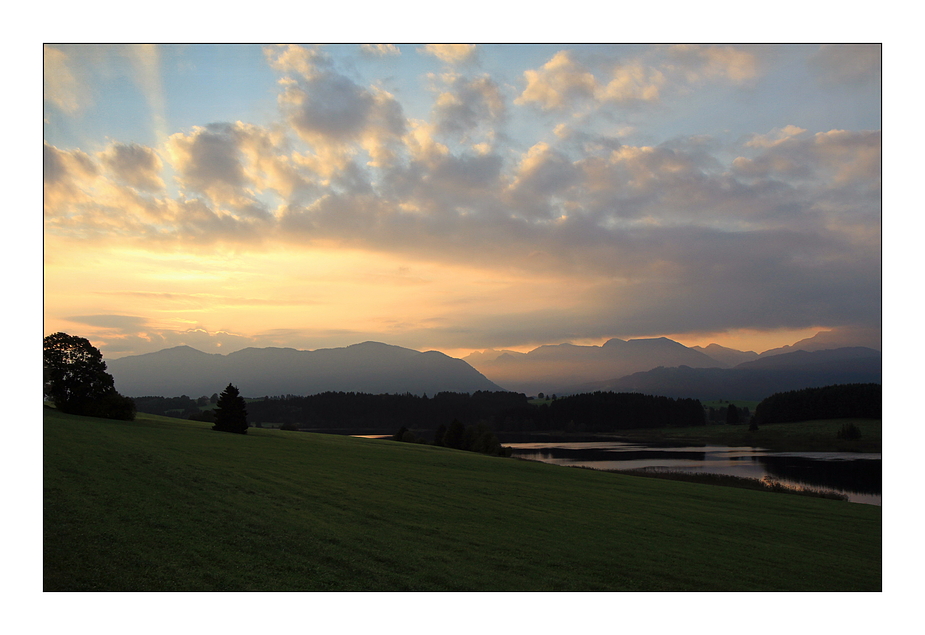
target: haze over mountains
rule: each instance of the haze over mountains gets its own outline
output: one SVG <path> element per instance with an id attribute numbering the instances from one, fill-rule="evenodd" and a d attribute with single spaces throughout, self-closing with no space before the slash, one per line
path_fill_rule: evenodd
<path id="1" fill-rule="evenodd" d="M 760 399 L 779 390 L 787 390 L 836 383 L 880 381 L 881 356 L 879 351 L 868 347 L 826 347 L 829 342 L 823 337 L 808 338 L 792 346 L 775 349 L 759 354 L 751 351 L 743 352 L 713 344 L 706 347 L 686 347 L 667 338 L 624 340 L 612 339 L 600 346 L 577 346 L 573 345 L 543 346 L 526 353 L 507 351 L 487 351 L 470 355 L 464 358 L 483 374 L 509 390 L 528 393 L 565 394 L 598 390 L 633 391 L 675 397 Z M 739 370 L 766 370 L 765 377 L 760 373 L 741 374 Z M 734 380 L 737 393 L 730 395 L 730 382 Z M 669 374 L 663 369 L 680 369 Z M 794 382 L 810 382 L 791 387 Z M 794 381 L 787 380 L 788 373 Z"/>
<path id="2" fill-rule="evenodd" d="M 798 351 L 765 357 L 729 368 L 660 367 L 613 380 L 586 384 L 573 389 L 581 392 L 605 391 L 624 392 L 638 392 L 675 398 L 694 397 L 704 400 L 723 399 L 761 400 L 775 393 L 836 384 L 863 383 L 882 383 L 882 357 L 879 351 L 864 347 L 846 347 L 835 349 L 812 351 Z"/>
<path id="3" fill-rule="evenodd" d="M 287 394 L 304 395 L 330 391 L 354 392 L 431 394 L 442 391 L 466 392 L 503 390 L 465 362 L 436 351 L 422 352 L 375 342 L 367 342 L 342 348 L 303 351 L 289 348 L 248 348 L 225 355 L 204 353 L 185 345 L 156 352 L 113 360 L 107 364 L 118 391 L 130 397 L 150 396 L 209 395 L 223 390 L 229 382 L 238 387 L 242 395 L 250 397 Z"/>
<path id="4" fill-rule="evenodd" d="M 672 397 L 761 399 L 775 392 L 840 383 L 881 382 L 881 353 L 876 349 L 856 346 L 824 349 L 825 339 L 809 338 L 792 346 L 759 354 L 718 346 L 688 347 L 666 338 L 625 340 L 612 339 L 600 346 L 556 345 L 542 346 L 527 353 L 487 350 L 456 359 L 436 351 L 422 352 L 373 341 L 341 348 L 304 351 L 288 348 L 249 348 L 225 355 L 205 353 L 187 346 L 113 360 L 107 363 L 119 391 L 129 396 L 200 396 L 219 392 L 231 381 L 248 397 L 285 394 L 308 395 L 326 391 L 431 394 L 444 391 L 461 392 L 508 390 L 534 395 L 540 392 L 559 395 L 600 390 L 641 392 Z"/>
<path id="5" fill-rule="evenodd" d="M 567 388 L 607 378 L 618 378 L 636 372 L 662 366 L 688 366 L 702 368 L 729 366 L 703 353 L 666 338 L 623 340 L 614 338 L 599 346 L 581 346 L 569 344 L 542 346 L 527 353 L 503 352 L 493 358 L 489 352 L 463 358 L 482 373 L 509 390 L 535 394 L 539 392 L 564 392 Z"/>

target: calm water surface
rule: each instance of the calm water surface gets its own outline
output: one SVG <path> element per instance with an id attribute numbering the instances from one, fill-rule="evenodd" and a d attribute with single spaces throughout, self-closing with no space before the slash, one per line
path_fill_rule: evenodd
<path id="1" fill-rule="evenodd" d="M 766 477 L 790 486 L 829 490 L 844 494 L 853 502 L 881 505 L 881 453 L 797 452 L 778 452 L 752 447 L 704 446 L 669 447 L 620 442 L 575 442 L 545 443 L 503 443 L 513 449 L 513 456 L 559 465 L 578 466 L 606 470 L 648 470 L 719 474 L 759 479 Z"/>

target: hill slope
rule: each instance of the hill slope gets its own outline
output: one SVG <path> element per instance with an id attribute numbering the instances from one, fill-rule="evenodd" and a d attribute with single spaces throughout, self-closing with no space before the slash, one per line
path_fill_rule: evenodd
<path id="1" fill-rule="evenodd" d="M 113 375 L 118 392 L 130 396 L 160 395 L 169 396 L 188 395 L 194 397 L 220 392 L 229 382 L 235 384 L 243 395 L 253 397 L 284 394 L 305 395 L 329 391 L 430 394 L 442 391 L 473 392 L 480 390 L 503 390 L 465 362 L 436 351 L 423 352 L 374 342 L 368 342 L 341 348 L 307 351 L 285 348 L 249 348 L 226 355 L 208 354 L 186 346 L 177 347 L 143 355 L 125 357 L 108 362 L 108 370 Z"/>
<path id="2" fill-rule="evenodd" d="M 134 423 L 68 416 L 46 408 L 44 430 L 44 591 L 775 591 L 881 591 L 881 507 L 828 500 L 571 469 L 419 445 L 325 435 L 252 429 L 246 436 L 212 432 L 207 425 L 141 415 Z M 751 566 L 743 566 L 743 554 L 755 554 Z"/>

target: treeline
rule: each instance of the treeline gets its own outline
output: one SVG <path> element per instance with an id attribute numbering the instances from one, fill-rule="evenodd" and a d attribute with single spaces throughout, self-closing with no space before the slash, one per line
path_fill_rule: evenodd
<path id="1" fill-rule="evenodd" d="M 483 423 L 493 431 L 516 432 L 561 430 L 581 432 L 606 432 L 624 429 L 697 426 L 705 423 L 704 411 L 699 401 L 694 399 L 676 399 L 632 393 L 598 392 L 564 397 L 536 406 L 523 393 L 478 391 L 472 394 L 444 392 L 432 396 L 330 392 L 309 396 L 266 397 L 248 404 L 249 417 L 253 423 L 293 424 L 304 429 L 318 428 L 393 431 L 403 426 L 410 430 L 434 430 L 440 425 L 457 419 L 466 427 Z"/>
<path id="2" fill-rule="evenodd" d="M 577 427 L 578 431 L 603 432 L 630 429 L 705 426 L 704 408 L 698 399 L 682 399 L 631 393 L 595 392 L 559 398 L 548 405 L 553 429 Z"/>
<path id="3" fill-rule="evenodd" d="M 810 420 L 848 418 L 868 418 L 879 419 L 882 415 L 882 385 L 874 383 L 863 384 L 843 384 L 778 393 L 771 395 L 758 404 L 755 411 L 755 422 L 759 424 L 795 422 Z"/>
<path id="4" fill-rule="evenodd" d="M 475 425 L 465 426 L 458 420 L 454 419 L 449 426 L 441 424 L 437 429 L 430 444 L 433 445 L 475 452 L 496 456 L 511 456 L 512 449 L 503 447 L 495 435 L 483 421 Z M 392 436 L 392 440 L 410 443 L 428 444 L 426 437 L 419 436 L 403 426 Z"/>
<path id="5" fill-rule="evenodd" d="M 731 403 L 724 407 L 705 407 L 705 415 L 708 424 L 721 424 L 736 425 L 749 423 L 752 415 L 748 407 L 738 407 Z"/>
<path id="6" fill-rule="evenodd" d="M 219 395 L 215 393 L 210 397 L 204 396 L 194 399 L 186 395 L 176 397 L 148 396 L 133 398 L 138 412 L 182 418 L 186 419 L 202 413 L 202 409 L 210 404 L 216 404 Z"/>
<path id="7" fill-rule="evenodd" d="M 494 432 L 566 431 L 571 432 L 608 432 L 628 429 L 699 426 L 705 424 L 704 409 L 697 399 L 677 399 L 633 393 L 597 392 L 558 398 L 540 405 L 533 405 L 523 393 L 478 391 L 473 394 L 442 392 L 429 397 L 407 394 L 376 394 L 345 392 L 328 392 L 307 396 L 284 395 L 253 400 L 247 402 L 248 420 L 252 425 L 311 430 L 345 430 L 354 433 L 392 434 L 403 427 L 416 432 L 428 431 L 426 439 L 430 441 L 441 425 L 447 426 L 456 419 L 464 426 L 483 426 Z M 136 399 L 139 411 L 188 418 L 206 418 L 210 410 L 200 411 L 196 400 L 182 396 L 178 398 L 146 397 Z"/>
<path id="8" fill-rule="evenodd" d="M 495 423 L 500 413 L 513 408 L 530 407 L 525 394 L 506 392 L 477 391 L 471 394 L 465 393 L 441 392 L 431 397 L 406 394 L 377 394 L 346 392 L 328 392 L 307 396 L 289 395 L 259 399 L 248 403 L 249 420 L 256 424 L 287 424 L 304 429 L 338 429 L 387 431 L 391 433 L 400 428 L 434 430 L 441 423 L 447 424 L 455 419 L 466 425 L 474 425 L 481 421 Z"/>

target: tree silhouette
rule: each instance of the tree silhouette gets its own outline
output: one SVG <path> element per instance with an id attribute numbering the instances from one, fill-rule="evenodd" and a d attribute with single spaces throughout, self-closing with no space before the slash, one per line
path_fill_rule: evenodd
<path id="1" fill-rule="evenodd" d="M 739 422 L 739 414 L 738 410 L 734 404 L 730 403 L 727 409 L 726 419 L 726 423 L 730 425 L 737 425 Z"/>
<path id="2" fill-rule="evenodd" d="M 106 371 L 106 365 L 99 350 L 92 346 L 88 339 L 59 332 L 43 338 L 43 372 L 44 394 L 52 399 L 56 407 L 65 413 L 133 421 L 135 414 L 135 404 L 130 398 L 122 396 L 115 390 L 113 377 Z"/>
<path id="3" fill-rule="evenodd" d="M 248 426 L 247 421 L 246 402 L 240 395 L 238 389 L 230 383 L 219 396 L 214 411 L 215 423 L 212 430 L 246 434 Z"/>
<path id="4" fill-rule="evenodd" d="M 444 446 L 456 449 L 464 449 L 465 426 L 459 420 L 454 419 L 448 428 L 443 440 L 443 444 Z"/>
<path id="5" fill-rule="evenodd" d="M 444 424 L 440 424 L 437 429 L 434 436 L 433 444 L 439 446 L 444 445 L 444 438 L 446 434 L 447 430 L 447 426 Z"/>

